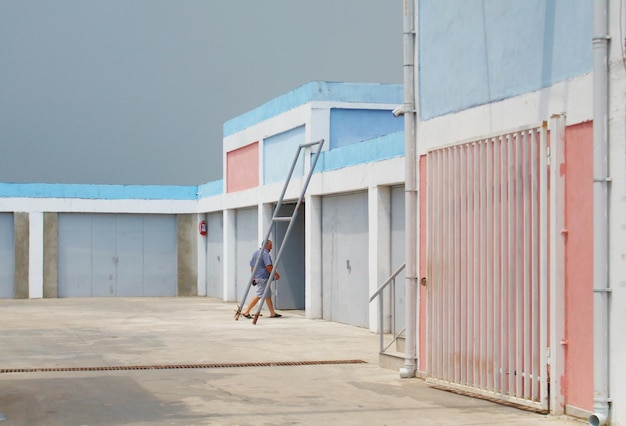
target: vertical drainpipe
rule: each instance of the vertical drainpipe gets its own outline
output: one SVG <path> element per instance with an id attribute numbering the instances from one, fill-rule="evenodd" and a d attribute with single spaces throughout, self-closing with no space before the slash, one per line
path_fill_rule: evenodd
<path id="1" fill-rule="evenodd" d="M 404 51 L 403 56 L 404 92 L 404 103 L 403 107 L 404 117 L 405 149 L 405 237 L 406 271 L 405 301 L 406 315 L 406 341 L 405 364 L 400 370 L 400 377 L 405 378 L 415 377 L 417 369 L 416 365 L 417 275 L 416 265 L 417 259 L 417 186 L 416 129 L 415 86 L 414 82 L 415 42 L 415 0 L 404 0 L 403 39 Z"/>
<path id="2" fill-rule="evenodd" d="M 609 236 L 608 229 L 608 188 L 610 180 L 608 172 L 608 43 L 608 0 L 594 0 L 593 69 L 593 206 L 593 261 L 594 299 L 593 310 L 594 332 L 594 412 L 589 419 L 591 425 L 604 425 L 609 418 L 609 322 L 609 302 L 610 288 L 609 283 L 608 240 Z"/>

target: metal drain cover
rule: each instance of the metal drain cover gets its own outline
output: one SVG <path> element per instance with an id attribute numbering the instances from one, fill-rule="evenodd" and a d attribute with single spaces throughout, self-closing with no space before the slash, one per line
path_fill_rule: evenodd
<path id="1" fill-rule="evenodd" d="M 322 361 L 288 361 L 241 363 L 192 364 L 164 365 L 142 365 L 120 366 L 82 367 L 61 367 L 39 368 L 10 368 L 0 369 L 0 374 L 13 373 L 55 372 L 101 371 L 151 370 L 184 369 L 203 369 L 226 368 L 262 367 L 285 366 L 322 365 L 353 364 L 362 364 L 367 362 L 360 360 L 324 360 Z"/>

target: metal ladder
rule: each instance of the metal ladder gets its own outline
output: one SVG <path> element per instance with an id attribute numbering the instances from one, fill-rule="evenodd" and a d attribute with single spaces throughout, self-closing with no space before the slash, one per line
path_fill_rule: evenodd
<path id="1" fill-rule="evenodd" d="M 264 250 L 277 222 L 289 222 L 286 232 L 276 258 L 273 262 L 273 267 L 262 297 L 259 302 L 258 308 L 253 316 L 253 324 L 256 324 L 266 298 L 269 294 L 271 285 L 275 280 L 275 274 L 292 227 L 299 212 L 300 207 L 314 170 L 324 143 L 324 138 L 317 141 L 299 145 L 283 188 L 272 217 L 272 222 L 261 245 L 261 251 L 257 257 L 249 279 L 241 302 L 237 305 L 237 309 L 235 315 L 235 320 L 239 319 L 244 304 L 246 300 L 254 279 L 254 273 L 259 265 L 262 258 L 262 250 Z M 300 154 L 303 149 L 311 147 L 317 145 L 317 149 L 311 164 L 292 215 L 280 217 L 278 215 Z"/>

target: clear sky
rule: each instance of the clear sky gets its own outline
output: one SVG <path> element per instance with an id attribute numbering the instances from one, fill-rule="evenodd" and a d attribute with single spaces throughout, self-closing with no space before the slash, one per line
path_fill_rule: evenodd
<path id="1" fill-rule="evenodd" d="M 399 0 L 0 0 L 0 182 L 197 185 L 222 178 L 222 123 L 310 81 L 402 83 L 402 35 L 403 1 Z"/>

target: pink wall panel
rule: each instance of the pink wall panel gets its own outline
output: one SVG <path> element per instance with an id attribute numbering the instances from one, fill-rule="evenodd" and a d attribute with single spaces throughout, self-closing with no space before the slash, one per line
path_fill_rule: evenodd
<path id="1" fill-rule="evenodd" d="M 566 308 L 565 331 L 567 343 L 566 350 L 565 373 L 566 381 L 565 392 L 566 404 L 591 411 L 593 407 L 593 241 L 593 153 L 592 122 L 588 122 L 567 127 L 565 137 L 565 222 L 568 230 L 565 245 L 565 304 Z"/>
<path id="2" fill-rule="evenodd" d="M 235 192 L 247 189 L 253 188 L 259 185 L 259 143 L 256 142 L 232 151 L 228 152 L 226 156 L 226 193 Z"/>

